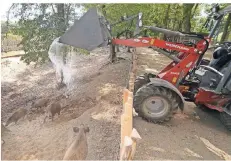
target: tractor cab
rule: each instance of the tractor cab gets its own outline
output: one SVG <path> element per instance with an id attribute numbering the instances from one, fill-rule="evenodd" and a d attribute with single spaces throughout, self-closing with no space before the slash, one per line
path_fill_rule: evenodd
<path id="1" fill-rule="evenodd" d="M 219 71 L 231 60 L 231 42 L 225 42 L 223 43 L 216 48 L 213 53 L 213 57 L 210 62 L 209 65 L 210 66 L 214 68 Z"/>
<path id="2" fill-rule="evenodd" d="M 202 105 L 220 112 L 220 116 L 221 120 L 226 127 L 231 131 L 231 75 L 231 42 L 224 42 L 214 51 L 212 60 L 210 61 L 209 65 L 200 65 L 199 69 L 195 71 L 195 74 L 199 81 L 199 91 L 195 96 L 195 103 L 201 106 Z"/>
<path id="3" fill-rule="evenodd" d="M 226 42 L 222 44 L 214 51 L 212 60 L 210 61 L 209 65 L 201 65 L 199 69 L 195 71 L 196 74 L 198 79 L 200 80 L 200 87 L 202 87 L 209 90 L 214 90 L 214 92 L 219 93 L 223 93 L 223 87 L 225 87 L 226 88 L 225 93 L 230 92 L 231 92 L 231 82 L 230 78 L 231 70 L 231 49 L 230 51 L 231 46 L 231 42 Z"/>
<path id="4" fill-rule="evenodd" d="M 224 93 L 222 92 L 224 89 L 226 94 L 229 90 L 229 85 L 231 64 L 231 42 L 227 41 L 219 45 L 217 45 L 213 53 L 212 58 L 208 64 L 202 64 L 198 67 L 199 69 L 195 71 L 196 76 L 199 80 L 200 84 L 199 83 L 199 87 L 209 90 L 213 90 L 216 93 Z M 231 5 L 228 6 L 221 10 L 218 4 L 215 4 L 212 8 L 210 13 L 204 25 L 210 32 L 208 38 L 212 38 L 217 35 L 219 31 L 219 27 L 224 17 L 227 13 L 231 13 Z"/>

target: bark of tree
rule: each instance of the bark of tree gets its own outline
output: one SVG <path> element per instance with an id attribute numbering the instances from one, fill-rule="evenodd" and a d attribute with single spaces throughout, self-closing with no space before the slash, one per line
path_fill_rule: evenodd
<path id="1" fill-rule="evenodd" d="M 178 27 L 177 31 L 182 31 L 182 20 L 179 20 L 178 23 Z"/>
<path id="2" fill-rule="evenodd" d="M 170 6 L 172 5 L 168 4 L 166 10 L 166 12 L 165 17 L 163 22 L 164 28 L 167 28 L 168 25 L 169 15 Z M 166 36 L 164 35 L 163 39 L 166 40 Z"/>
<path id="3" fill-rule="evenodd" d="M 58 4 L 56 5 L 57 7 L 57 11 L 58 21 L 58 25 L 60 29 L 60 32 L 65 32 L 66 31 L 65 18 L 65 7 L 63 3 Z"/>
<path id="4" fill-rule="evenodd" d="M 63 3 L 59 3 L 61 4 L 56 4 L 57 9 L 58 23 L 58 25 L 57 23 L 59 30 L 60 28 L 60 34 L 64 33 L 66 30 L 65 15 L 65 7 Z M 64 84 L 64 77 L 63 70 L 60 71 L 61 81 L 59 87 L 62 87 Z M 62 60 L 65 65 L 66 63 L 67 52 L 64 52 L 63 55 Z"/>
<path id="5" fill-rule="evenodd" d="M 225 24 L 222 36 L 220 42 L 224 42 L 229 34 L 228 29 L 230 25 L 231 21 L 231 13 L 229 13 L 228 17 Z"/>
<path id="6" fill-rule="evenodd" d="M 191 18 L 193 18 L 193 16 L 194 16 L 199 5 L 200 4 L 195 4 L 194 7 L 193 13 L 191 14 Z"/>
<path id="7" fill-rule="evenodd" d="M 231 35 L 231 23 L 230 23 L 228 31 L 226 38 L 226 40 L 230 40 L 230 35 L 231 37 L 230 33 Z"/>
<path id="8" fill-rule="evenodd" d="M 119 45 L 116 45 L 116 52 L 120 52 L 119 47 Z M 117 34 L 116 38 L 120 39 L 119 38 L 119 34 Z"/>
<path id="9" fill-rule="evenodd" d="M 66 12 L 65 16 L 66 14 L 65 19 L 65 23 L 66 27 L 69 26 L 69 18 L 70 12 L 71 4 L 67 4 L 65 5 L 66 11 Z"/>
<path id="10" fill-rule="evenodd" d="M 111 63 L 115 62 L 116 58 L 115 45 L 111 44 L 110 47 L 110 59 Z"/>
<path id="11" fill-rule="evenodd" d="M 195 4 L 184 4 L 183 9 L 183 31 L 186 32 L 190 32 L 191 28 L 191 20 L 190 22 L 191 18 L 191 15 L 192 9 L 194 5 Z"/>
<path id="12" fill-rule="evenodd" d="M 169 13 L 171 5 L 172 4 L 168 4 L 166 10 L 166 12 L 165 17 L 163 22 L 164 28 L 167 28 L 169 17 Z"/>

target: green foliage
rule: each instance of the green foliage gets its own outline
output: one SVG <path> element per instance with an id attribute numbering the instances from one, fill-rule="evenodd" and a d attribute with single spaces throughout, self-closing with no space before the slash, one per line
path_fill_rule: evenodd
<path id="1" fill-rule="evenodd" d="M 102 5 L 105 5 L 106 17 L 111 23 L 118 21 L 122 15 L 123 16 L 125 14 L 129 16 L 136 14 L 139 12 L 143 12 L 143 24 L 149 26 L 156 25 L 154 26 L 162 27 L 174 30 L 182 31 L 183 25 L 183 11 L 185 4 L 132 4 L 83 4 L 83 6 L 87 9 L 91 8 L 92 7 L 97 7 L 101 12 L 102 10 Z M 197 16 L 201 14 L 200 13 L 201 8 L 199 3 L 196 9 L 191 7 L 192 11 L 191 14 L 185 16 L 192 16 L 188 19 L 191 19 L 192 26 L 192 30 L 199 31 L 202 26 L 205 20 L 205 18 L 201 19 Z M 119 25 L 115 27 L 113 31 L 113 35 L 115 36 L 117 32 L 121 31 L 122 29 L 126 28 L 127 24 L 128 23 L 124 23 Z M 148 33 L 153 36 L 159 34 L 154 34 L 151 32 Z M 200 22 L 198 26 L 198 21 Z M 194 6 L 193 3 L 192 6 Z"/>
<path id="2" fill-rule="evenodd" d="M 7 33 L 7 26 L 5 21 L 1 21 L 1 35 L 3 35 Z"/>
<path id="3" fill-rule="evenodd" d="M 10 32 L 17 35 L 21 36 L 23 38 L 20 44 L 23 45 L 23 49 L 26 53 L 20 58 L 28 64 L 31 62 L 44 63 L 48 58 L 48 53 L 49 47 L 53 40 L 58 37 L 62 35 L 69 26 L 70 23 L 73 22 L 76 17 L 75 11 L 75 7 L 80 7 L 76 4 L 15 4 L 14 9 L 13 7 L 12 11 L 15 17 L 19 18 L 19 21 L 16 26 L 12 28 Z"/>
<path id="4" fill-rule="evenodd" d="M 35 62 L 45 62 L 48 58 L 48 54 L 47 52 L 51 43 L 56 37 L 61 36 L 73 21 L 80 16 L 76 12 L 76 8 L 83 6 L 83 11 L 87 11 L 90 7 L 97 7 L 100 12 L 102 13 L 106 12 L 106 19 L 112 24 L 122 18 L 120 17 L 125 15 L 129 16 L 143 12 L 143 25 L 151 26 L 155 25 L 156 26 L 178 31 L 182 31 L 186 29 L 193 32 L 209 32 L 205 29 L 201 30 L 203 25 L 206 20 L 206 17 L 201 17 L 201 11 L 204 10 L 204 13 L 208 13 L 212 5 L 204 4 L 127 4 L 55 4 L 46 4 L 15 4 L 11 12 L 15 15 L 13 16 L 19 18 L 18 24 L 9 31 L 13 33 L 19 35 L 23 38 L 21 43 L 26 54 L 22 58 L 26 63 Z M 112 31 L 112 35 L 116 37 L 118 33 L 129 27 L 129 22 L 125 22 L 115 26 Z M 149 36 L 157 36 L 160 34 L 148 31 Z M 75 49 L 75 50 L 88 54 L 89 52 L 79 49 Z M 135 22 L 132 23 L 131 30 L 135 30 Z M 221 8 L 226 6 L 229 4 L 221 4 Z M 104 8 L 101 7 L 104 5 Z"/>

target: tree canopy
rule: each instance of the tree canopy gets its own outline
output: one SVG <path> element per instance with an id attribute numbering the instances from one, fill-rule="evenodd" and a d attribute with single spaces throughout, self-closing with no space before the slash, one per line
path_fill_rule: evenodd
<path id="1" fill-rule="evenodd" d="M 122 16 L 126 15 L 128 16 L 136 14 L 139 12 L 143 12 L 143 25 L 152 25 L 178 31 L 189 32 L 208 32 L 206 29 L 201 30 L 201 29 L 207 17 L 201 15 L 208 13 L 212 5 L 203 4 L 60 4 L 39 4 L 13 4 L 9 12 L 18 19 L 17 25 L 12 27 L 7 31 L 22 37 L 21 43 L 26 54 L 22 58 L 26 63 L 35 62 L 43 62 L 47 60 L 48 56 L 47 52 L 52 41 L 57 37 L 61 36 L 72 23 L 74 20 L 79 18 L 85 11 L 92 7 L 97 7 L 99 11 L 106 13 L 106 19 L 112 23 L 119 20 Z M 220 36 L 221 41 L 227 40 L 229 38 L 231 29 L 231 16 L 226 15 L 224 23 L 221 26 L 220 30 L 224 34 Z M 113 28 L 113 36 L 129 25 L 126 23 L 122 23 Z M 221 4 L 221 8 L 226 6 L 229 4 Z M 4 25 L 4 31 L 6 29 Z M 104 8 L 101 7 L 104 5 Z"/>

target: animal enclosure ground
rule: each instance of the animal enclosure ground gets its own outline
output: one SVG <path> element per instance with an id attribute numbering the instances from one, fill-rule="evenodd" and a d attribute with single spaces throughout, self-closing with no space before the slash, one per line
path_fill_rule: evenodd
<path id="1" fill-rule="evenodd" d="M 2 159 L 6 160 L 10 159 L 33 160 L 31 159 L 48 160 L 58 160 L 62 159 L 67 148 L 73 140 L 75 135 L 72 131 L 72 126 L 77 126 L 84 122 L 90 129 L 88 136 L 89 151 L 87 160 L 110 159 L 118 159 L 119 155 L 120 133 L 120 118 L 122 106 L 122 91 L 126 84 L 130 63 L 127 58 L 113 64 L 106 65 L 108 58 L 108 50 L 100 49 L 93 52 L 92 56 L 85 57 L 83 62 L 78 61 L 74 70 L 77 74 L 74 80 L 74 87 L 67 99 L 63 95 L 65 88 L 58 91 L 55 87 L 55 74 L 51 64 L 49 63 L 39 67 L 27 66 L 15 58 L 2 59 L 1 65 L 2 65 L 1 77 L 2 85 L 2 121 L 5 122 L 12 112 L 18 108 L 21 107 L 30 109 L 31 103 L 35 100 L 42 98 L 49 98 L 54 101 L 59 101 L 63 107 L 60 117 L 55 117 L 53 123 L 49 120 L 44 124 L 41 123 L 44 117 L 43 111 L 38 112 L 34 111 L 29 116 L 29 121 L 25 120 L 20 121 L 18 125 L 11 124 L 8 128 L 11 132 L 2 131 L 2 137 L 6 143 L 2 147 Z M 185 109 L 185 115 L 178 114 L 169 122 L 162 125 L 150 123 L 143 120 L 139 117 L 134 117 L 134 126 L 143 139 L 138 143 L 135 159 L 186 159 L 184 160 L 205 159 L 220 160 L 221 158 L 210 152 L 198 137 L 202 137 L 208 140 L 217 147 L 231 154 L 231 141 L 230 134 L 221 123 L 218 118 L 218 113 L 213 111 L 207 110 L 203 111 L 197 108 L 191 103 L 187 103 Z M 138 64 L 138 75 L 145 71 L 155 73 L 164 67 L 170 60 L 164 56 L 158 54 L 149 49 L 140 48 L 138 51 L 139 55 Z"/>
<path id="2" fill-rule="evenodd" d="M 77 72 L 74 76 L 73 84 L 73 89 L 68 92 L 69 97 L 67 98 L 63 95 L 65 88 L 58 90 L 55 87 L 55 72 L 50 63 L 34 68 L 33 65 L 27 66 L 19 60 L 21 58 L 12 58 L 2 59 L 2 75 L 1 79 L 2 83 L 2 95 L 1 99 L 2 103 L 2 122 L 6 122 L 7 118 L 18 108 L 24 108 L 29 109 L 30 113 L 27 119 L 19 121 L 18 125 L 11 124 L 7 128 L 11 132 L 2 131 L 2 138 L 5 142 L 2 147 L 2 159 L 7 160 L 29 160 L 33 159 L 46 160 L 62 160 L 66 150 L 73 140 L 75 135 L 71 128 L 82 123 L 89 127 L 91 131 L 87 134 L 88 140 L 89 150 L 87 159 L 118 159 L 119 155 L 120 135 L 120 118 L 122 106 L 122 91 L 125 86 L 129 68 L 129 60 L 121 60 L 114 64 L 104 65 L 108 63 L 108 49 L 98 49 L 89 56 L 76 56 L 76 63 L 73 72 Z M 31 110 L 31 102 L 42 98 L 49 98 L 51 102 L 55 101 L 60 102 L 63 108 L 59 117 L 55 116 L 54 121 L 48 120 L 43 125 L 44 111 L 44 107 L 41 111 Z"/>

